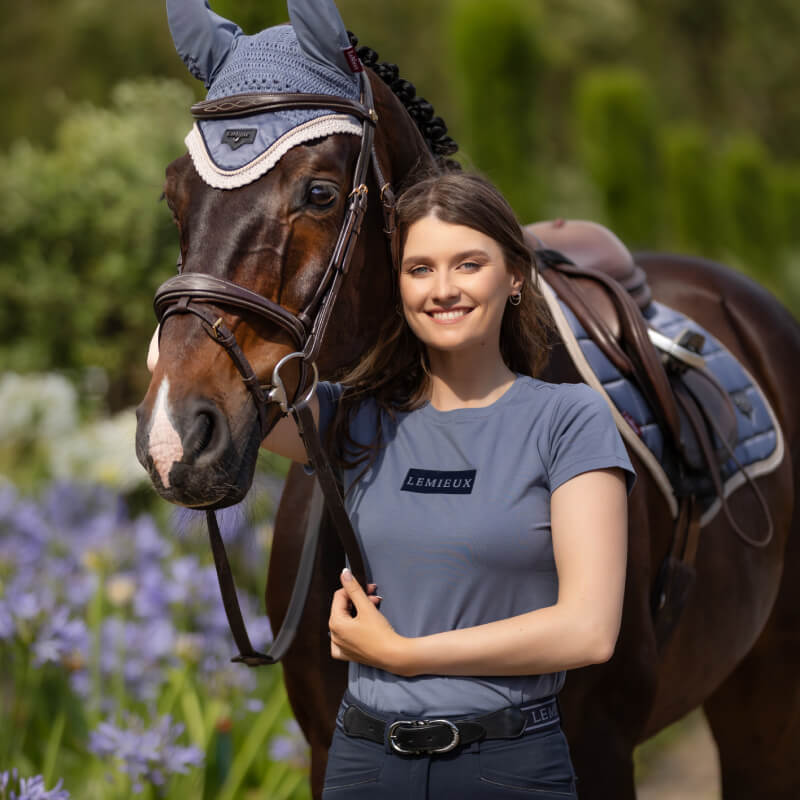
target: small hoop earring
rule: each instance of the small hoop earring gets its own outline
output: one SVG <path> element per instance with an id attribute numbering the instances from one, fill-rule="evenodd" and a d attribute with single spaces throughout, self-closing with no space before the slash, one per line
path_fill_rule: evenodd
<path id="1" fill-rule="evenodd" d="M 509 300 L 510 304 L 514 306 L 519 306 L 521 302 L 521 291 L 518 291 L 510 295 Z"/>

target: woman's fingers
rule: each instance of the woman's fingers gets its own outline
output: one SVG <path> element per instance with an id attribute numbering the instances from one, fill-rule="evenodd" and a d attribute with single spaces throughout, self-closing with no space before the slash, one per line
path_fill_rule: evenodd
<path id="1" fill-rule="evenodd" d="M 345 589 L 338 589 L 333 596 L 331 606 L 331 619 L 344 616 L 350 617 L 350 611 L 352 607 L 352 604 L 348 594 Z"/>

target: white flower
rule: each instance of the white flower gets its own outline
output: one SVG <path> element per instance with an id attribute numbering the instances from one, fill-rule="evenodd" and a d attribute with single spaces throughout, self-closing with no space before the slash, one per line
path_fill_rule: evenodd
<path id="1" fill-rule="evenodd" d="M 147 474 L 136 459 L 135 450 L 136 419 L 134 409 L 129 409 L 109 418 L 88 424 L 68 435 L 53 441 L 50 451 L 50 468 L 55 477 L 72 478 L 79 474 L 84 480 L 104 484 L 126 492 L 149 480 Z"/>
<path id="2" fill-rule="evenodd" d="M 35 436 L 44 440 L 64 434 L 75 429 L 78 418 L 76 390 L 67 379 L 57 374 L 36 374 L 22 375 L 11 372 L 0 375 L 0 440 L 28 439 Z"/>
<path id="3" fill-rule="evenodd" d="M 117 607 L 121 607 L 127 605 L 132 599 L 136 591 L 136 582 L 128 575 L 119 573 L 112 576 L 107 580 L 106 587 L 106 594 L 111 604 Z"/>

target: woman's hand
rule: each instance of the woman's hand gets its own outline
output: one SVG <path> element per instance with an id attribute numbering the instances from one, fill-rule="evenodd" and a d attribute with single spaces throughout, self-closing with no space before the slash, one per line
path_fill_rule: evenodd
<path id="1" fill-rule="evenodd" d="M 344 569 L 341 575 L 342 588 L 334 592 L 329 621 L 332 657 L 338 660 L 353 661 L 394 672 L 398 672 L 398 657 L 402 652 L 403 637 L 398 635 L 378 608 L 381 598 L 375 594 L 376 587 L 372 584 L 368 585 L 369 596 L 355 579 L 349 569 Z"/>

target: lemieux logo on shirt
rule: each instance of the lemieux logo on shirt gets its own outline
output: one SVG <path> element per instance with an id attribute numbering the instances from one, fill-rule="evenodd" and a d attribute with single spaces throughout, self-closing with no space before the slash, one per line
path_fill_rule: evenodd
<path id="1" fill-rule="evenodd" d="M 408 472 L 400 490 L 421 493 L 464 494 L 471 494 L 476 474 L 476 469 L 454 471 L 428 470 L 411 468 Z"/>

